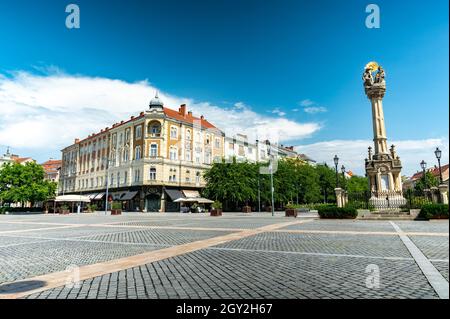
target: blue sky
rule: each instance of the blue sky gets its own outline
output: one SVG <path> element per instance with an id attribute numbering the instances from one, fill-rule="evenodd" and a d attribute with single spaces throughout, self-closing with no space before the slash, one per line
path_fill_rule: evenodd
<path id="1" fill-rule="evenodd" d="M 414 172 L 413 162 L 418 155 L 432 162 L 434 144 L 448 150 L 449 70 L 448 1 L 433 1 L 433 5 L 418 1 L 375 1 L 381 12 L 381 29 L 369 29 L 365 27 L 367 1 L 256 1 L 252 0 L 180 1 L 71 1 L 79 5 L 81 12 L 81 29 L 70 30 L 65 27 L 65 6 L 72 2 L 50 0 L 31 3 L 25 0 L 11 2 L 1 0 L 0 5 L 0 110 L 0 153 L 7 144 L 21 155 L 31 155 L 40 161 L 59 156 L 58 150 L 76 137 L 104 127 L 124 115 L 128 116 L 146 108 L 154 88 L 160 90 L 169 102 L 190 101 L 195 111 L 205 113 L 206 118 L 219 119 L 217 126 L 228 128 L 241 112 L 260 121 L 293 128 L 282 139 L 286 144 L 299 145 L 299 150 L 310 154 L 320 161 L 330 161 L 337 151 L 350 168 L 360 173 L 366 149 L 372 138 L 370 105 L 362 90 L 361 75 L 365 64 L 374 59 L 386 69 L 388 90 L 384 102 L 388 138 L 398 144 L 398 153 L 407 160 L 407 171 Z M 122 85 L 117 89 L 139 89 L 143 86 L 149 88 L 140 100 L 119 104 L 116 97 L 110 112 L 99 104 L 112 89 L 110 80 L 119 80 Z M 15 141 L 8 132 L 14 132 L 39 119 L 48 124 L 47 132 L 20 138 L 28 142 Z M 80 90 L 75 95 L 59 93 L 69 90 L 72 79 Z M 88 116 L 75 126 L 69 107 L 81 117 Z M 66 131 L 53 130 L 68 120 Z M 233 115 L 225 121 L 221 115 L 224 110 Z M 20 126 L 11 128 L 11 122 L 26 121 Z M 94 92 L 92 83 L 99 83 L 99 92 Z M 84 93 L 87 97 L 77 102 L 77 98 Z M 55 83 L 50 90 L 44 83 Z M 40 89 L 39 99 L 33 95 Z M 47 148 L 41 139 L 48 141 Z"/>

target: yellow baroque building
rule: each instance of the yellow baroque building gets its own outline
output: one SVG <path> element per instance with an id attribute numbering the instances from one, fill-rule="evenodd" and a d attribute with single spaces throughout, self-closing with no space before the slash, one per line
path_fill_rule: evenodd
<path id="1" fill-rule="evenodd" d="M 148 110 L 105 129 L 82 140 L 76 139 L 74 143 L 62 150 L 62 163 L 59 194 L 81 194 L 89 196 L 98 209 L 104 208 L 107 187 L 110 200 L 121 202 L 124 210 L 150 212 L 180 211 L 179 204 L 173 201 L 181 197 L 196 197 L 204 186 L 203 173 L 215 160 L 223 158 L 224 142 L 225 134 L 203 117 L 194 117 L 191 111 L 187 111 L 186 105 L 181 105 L 177 111 L 165 107 L 157 95 L 151 100 Z"/>

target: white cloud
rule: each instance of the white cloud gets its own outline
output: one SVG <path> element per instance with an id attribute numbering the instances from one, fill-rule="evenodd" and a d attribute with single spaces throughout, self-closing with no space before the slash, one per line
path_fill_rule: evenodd
<path id="1" fill-rule="evenodd" d="M 305 145 L 300 145 L 295 148 L 298 152 L 306 154 L 319 162 L 326 162 L 333 167 L 333 159 L 334 155 L 338 155 L 340 162 L 339 166 L 343 165 L 348 169 L 360 175 L 364 175 L 364 161 L 367 156 L 367 150 L 369 146 L 373 146 L 373 141 L 367 140 L 334 140 Z M 448 138 L 434 138 L 432 139 L 392 141 L 390 144 L 396 145 L 396 151 L 402 162 L 403 167 L 402 174 L 410 176 L 418 170 L 420 170 L 419 164 L 421 160 L 425 160 L 429 167 L 434 166 L 437 162 L 434 153 L 435 148 L 438 147 L 442 150 L 442 163 L 448 163 L 449 145 Z"/>
<path id="2" fill-rule="evenodd" d="M 309 99 L 304 99 L 306 100 L 303 100 L 299 102 L 300 106 L 305 107 L 306 107 L 310 106 L 314 104 L 314 102 Z"/>
<path id="3" fill-rule="evenodd" d="M 304 108 L 304 112 L 311 114 L 320 113 L 328 112 L 326 111 L 328 110 L 324 107 L 311 106 L 313 107 L 308 107 Z"/>
<path id="4" fill-rule="evenodd" d="M 58 150 L 72 143 L 74 138 L 86 136 L 147 109 L 149 101 L 157 90 L 166 107 L 177 109 L 180 104 L 187 104 L 188 108 L 197 116 L 203 115 L 211 122 L 230 135 L 240 133 L 247 134 L 251 138 L 270 138 L 274 140 L 285 141 L 299 140 L 316 132 L 322 127 L 316 123 L 301 123 L 283 118 L 258 114 L 242 102 L 237 102 L 230 108 L 222 107 L 206 102 L 198 102 L 188 98 L 174 96 L 152 86 L 147 80 L 134 83 L 105 78 L 67 74 L 57 69 L 53 69 L 48 74 L 40 75 L 19 71 L 7 76 L 0 74 L 0 145 L 16 148 L 37 151 L 41 153 Z M 279 111 L 278 115 L 282 116 L 284 112 Z"/>
<path id="5" fill-rule="evenodd" d="M 286 115 L 286 113 L 282 111 L 278 108 L 276 108 L 270 112 L 273 114 L 276 114 L 280 116 L 282 116 Z"/>

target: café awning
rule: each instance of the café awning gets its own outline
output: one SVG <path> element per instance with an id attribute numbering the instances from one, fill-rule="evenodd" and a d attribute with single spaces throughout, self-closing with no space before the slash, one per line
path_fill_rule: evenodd
<path id="1" fill-rule="evenodd" d="M 128 192 L 124 193 L 120 199 L 120 200 L 124 201 L 129 200 L 131 200 L 137 195 L 138 191 L 130 191 L 132 192 Z"/>
<path id="2" fill-rule="evenodd" d="M 92 200 L 99 194 L 97 193 L 93 193 L 89 194 L 83 195 L 86 196 L 91 200 Z"/>
<path id="3" fill-rule="evenodd" d="M 61 195 L 63 196 L 58 196 L 55 198 L 55 202 L 89 202 L 91 201 L 89 197 L 88 196 L 76 195 Z"/>
<path id="4" fill-rule="evenodd" d="M 183 190 L 183 192 L 184 196 L 182 197 L 191 198 L 199 198 L 201 197 L 199 192 L 196 190 Z"/>
<path id="5" fill-rule="evenodd" d="M 214 203 L 214 201 L 207 199 L 199 197 L 197 198 L 180 198 L 176 200 L 173 201 L 176 202 L 188 202 L 195 203 L 210 204 Z"/>
<path id="6" fill-rule="evenodd" d="M 92 199 L 95 200 L 99 200 L 103 199 L 103 197 L 107 194 L 103 192 L 104 193 L 99 193 Z"/>
<path id="7" fill-rule="evenodd" d="M 180 198 L 182 198 L 184 197 L 181 191 L 174 189 L 165 189 L 165 191 L 172 201 L 174 201 Z"/>

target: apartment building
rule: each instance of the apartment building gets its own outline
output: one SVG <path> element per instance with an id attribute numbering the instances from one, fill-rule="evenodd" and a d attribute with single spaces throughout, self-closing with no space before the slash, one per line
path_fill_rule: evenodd
<path id="1" fill-rule="evenodd" d="M 194 198 L 205 185 L 203 173 L 214 161 L 223 158 L 224 133 L 217 128 L 203 117 L 194 117 L 184 104 L 177 111 L 166 107 L 157 95 L 150 102 L 148 109 L 137 116 L 108 127 L 82 140 L 75 140 L 74 144 L 62 150 L 62 166 L 60 180 L 60 194 L 76 193 L 86 195 L 100 208 L 104 205 L 107 187 L 112 200 L 122 202 L 124 209 L 132 211 L 179 211 L 179 204 L 173 201 L 188 194 Z"/>

